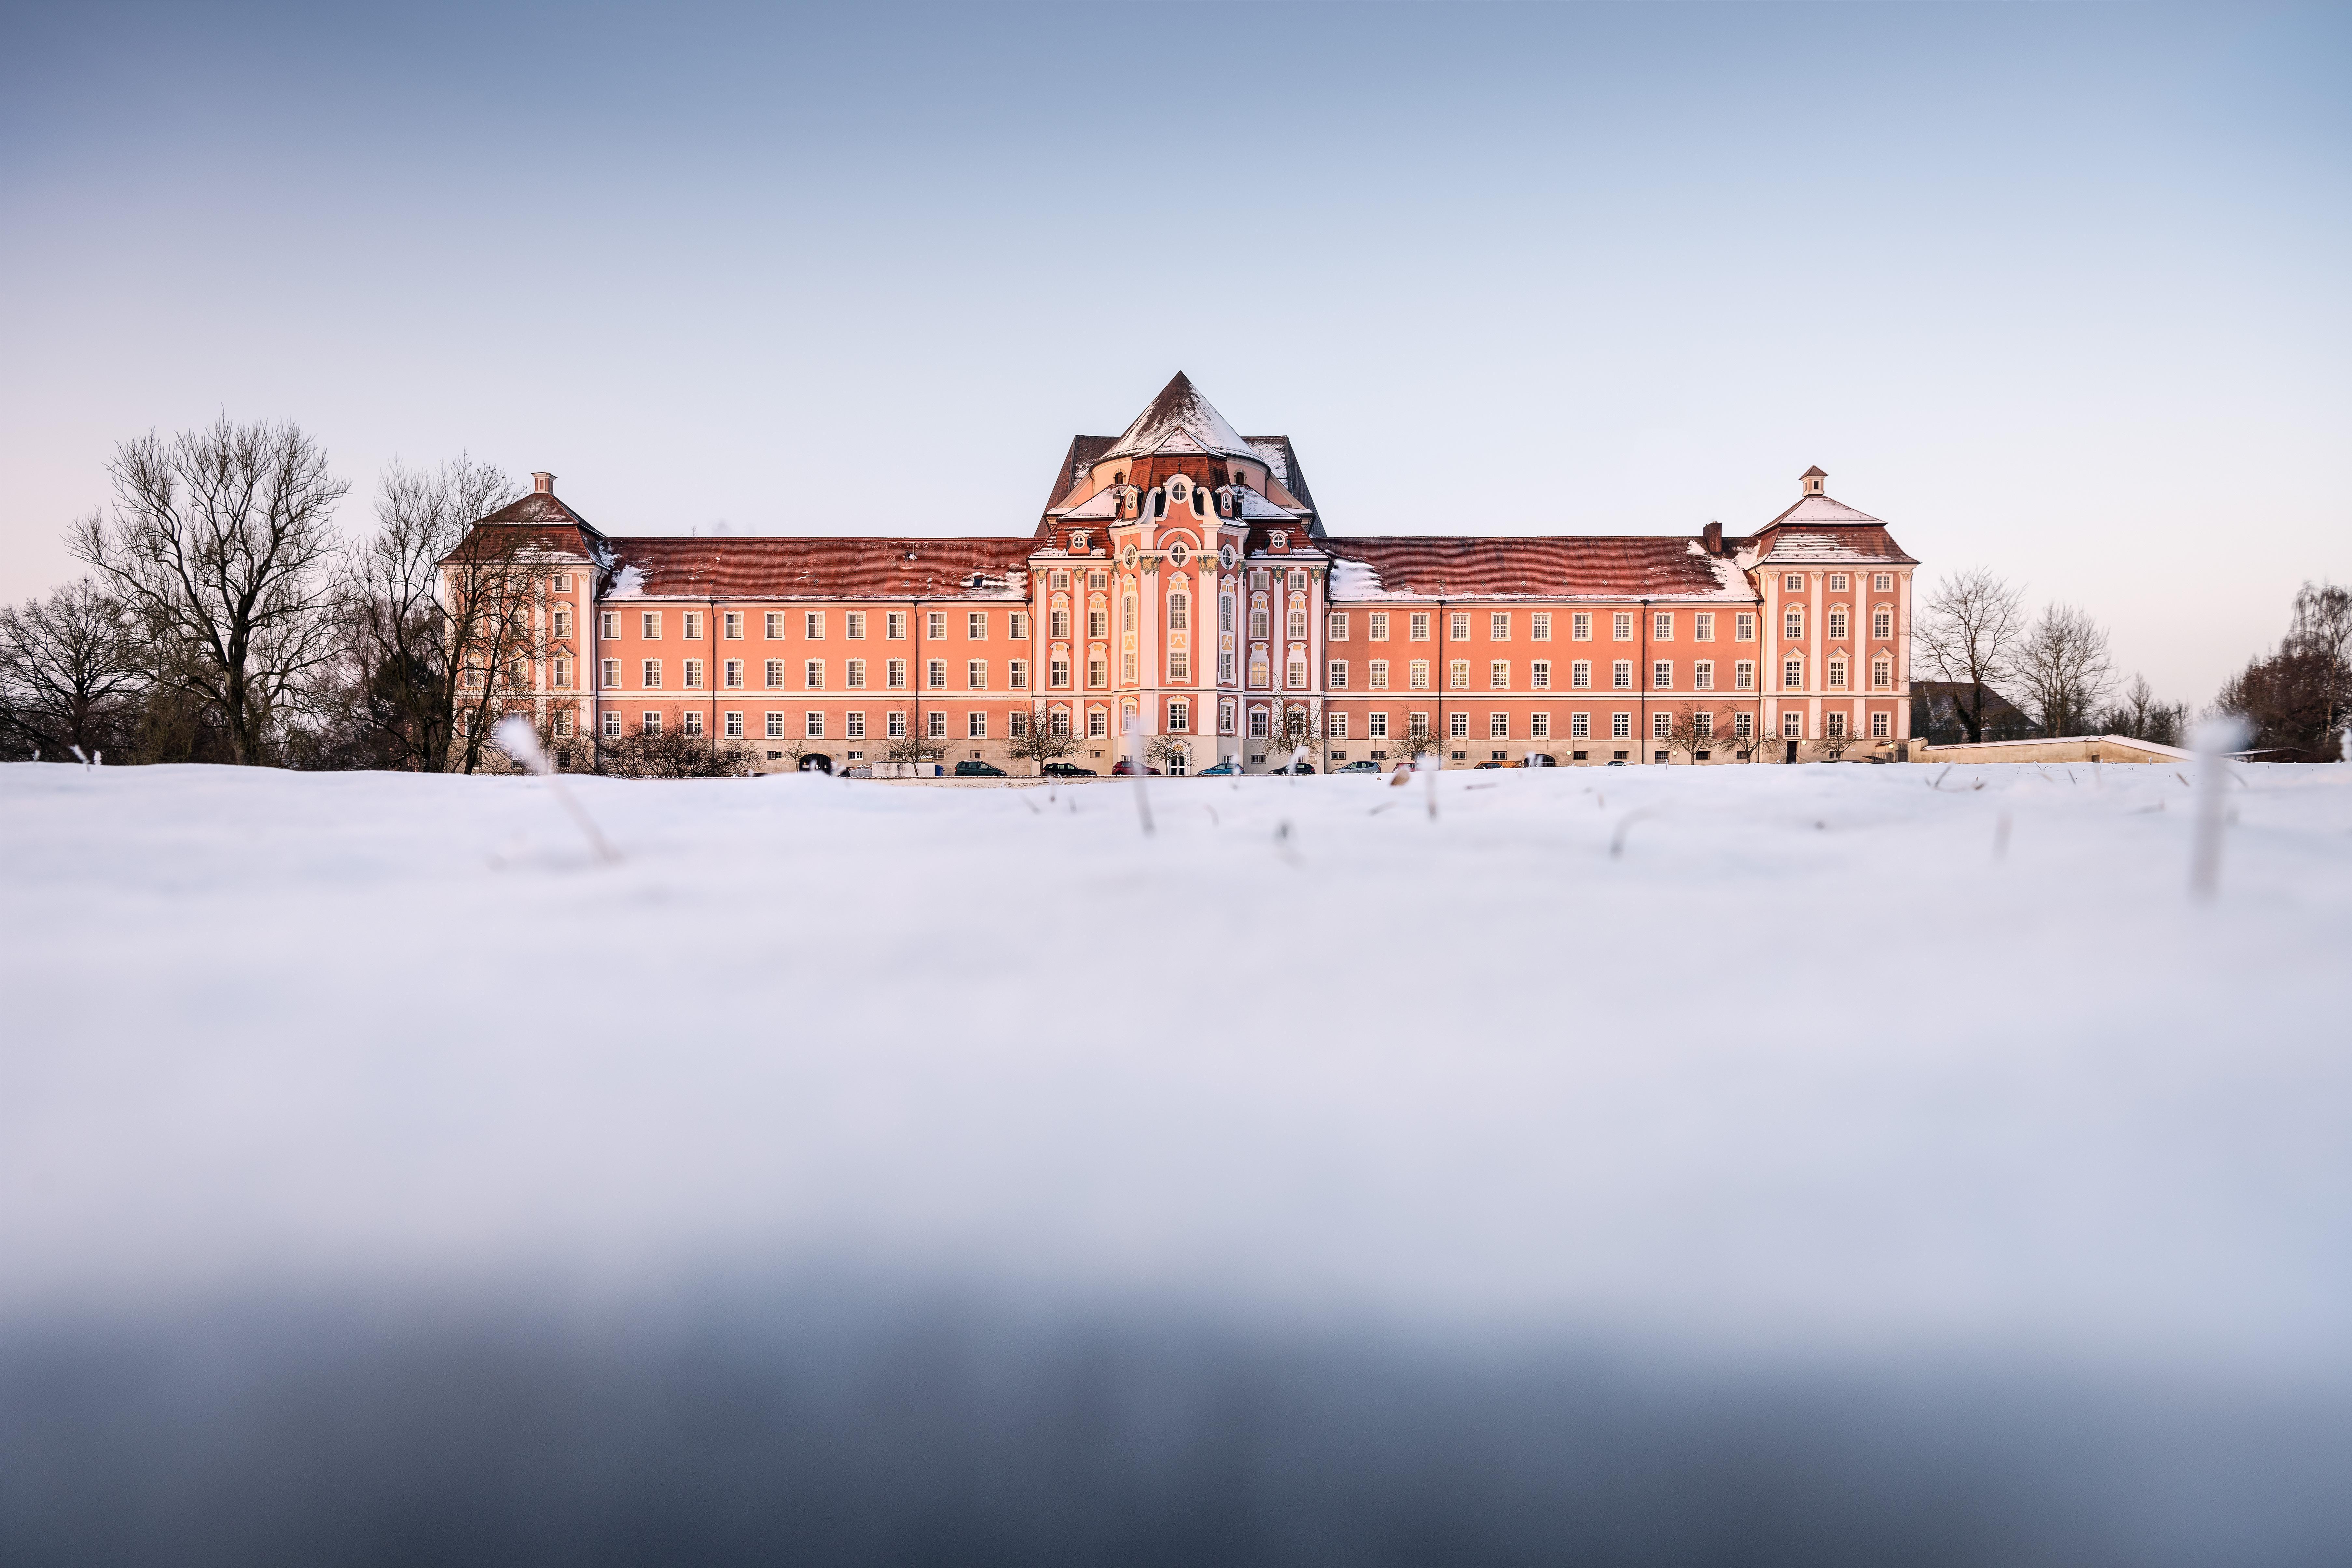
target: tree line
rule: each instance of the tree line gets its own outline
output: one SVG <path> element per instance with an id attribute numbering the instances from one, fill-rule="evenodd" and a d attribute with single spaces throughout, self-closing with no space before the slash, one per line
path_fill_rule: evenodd
<path id="1" fill-rule="evenodd" d="M 2114 733 L 2175 746 L 2185 744 L 2192 714 L 2189 703 L 2158 700 L 2143 675 L 2119 681 L 2105 629 L 2078 606 L 2053 604 L 2030 615 L 2021 589 L 1987 568 L 1974 568 L 1945 577 L 1922 602 L 1914 624 L 1914 734 L 1938 743 Z M 2276 648 L 2256 656 L 2219 690 L 2209 710 L 2246 720 L 2253 747 L 2330 761 L 2341 759 L 2344 730 L 2352 718 L 2352 589 L 2306 582 L 2293 599 L 2287 634 Z"/>
<path id="2" fill-rule="evenodd" d="M 370 531 L 346 541 L 331 520 L 349 491 L 315 438 L 290 423 L 238 424 L 225 416 L 200 429 L 125 441 L 107 463 L 113 503 L 73 522 L 66 542 L 87 574 L 48 595 L 0 609 L 0 738 L 19 754 L 128 763 L 208 762 L 317 768 L 472 772 L 504 763 L 488 738 L 531 669 L 575 636 L 549 595 L 560 566 L 530 527 L 476 530 L 472 524 L 522 493 L 500 469 L 464 456 L 427 469 L 395 463 L 381 479 Z M 2105 629 L 2079 607 L 2054 604 L 2029 615 L 2021 589 L 1981 567 L 1946 577 L 1922 603 L 1914 627 L 1914 735 L 1940 742 L 2114 733 L 2179 745 L 2190 718 L 2187 703 L 2159 700 L 2141 676 L 2119 682 Z M 2352 589 L 2307 583 L 2294 597 L 2285 637 L 2223 684 L 2211 708 L 2247 720 L 2256 746 L 2335 761 L 2352 707 Z M 546 747 L 564 767 L 667 776 L 740 771 L 753 753 L 720 738 L 674 733 L 611 739 L 546 733 Z M 898 762 L 928 762 L 944 748 L 912 724 L 879 750 Z M 1023 756 L 1058 757 L 1075 742 L 1035 722 L 1013 740 Z"/>

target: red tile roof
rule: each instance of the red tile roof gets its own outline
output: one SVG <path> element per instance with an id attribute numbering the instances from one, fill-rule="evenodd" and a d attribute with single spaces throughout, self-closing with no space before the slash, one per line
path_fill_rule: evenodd
<path id="1" fill-rule="evenodd" d="M 1706 556 L 1690 538 L 1625 536 L 1445 537 L 1442 536 L 1337 537 L 1321 543 L 1335 561 L 1332 592 L 1334 601 L 1381 595 L 1639 598 L 1643 596 L 1753 598 L 1744 575 L 1728 560 Z"/>
<path id="2" fill-rule="evenodd" d="M 1025 593 L 1026 559 L 1035 543 L 1026 537 L 886 539 L 867 537 L 639 537 L 611 540 L 614 571 L 603 591 L 607 595 L 670 598 L 736 596 L 881 598 L 1019 595 Z"/>

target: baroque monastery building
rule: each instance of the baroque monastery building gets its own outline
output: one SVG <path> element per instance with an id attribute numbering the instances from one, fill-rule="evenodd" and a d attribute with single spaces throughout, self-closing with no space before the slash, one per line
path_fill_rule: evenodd
<path id="1" fill-rule="evenodd" d="M 1913 561 L 1880 521 L 1828 497 L 1822 469 L 1807 469 L 1797 502 L 1748 536 L 1711 524 L 1694 536 L 1344 536 L 1328 532 L 1288 437 L 1244 437 L 1179 374 L 1118 437 L 1074 437 L 1031 533 L 969 538 L 627 537 L 604 534 L 555 496 L 551 474 L 477 528 L 529 527 L 554 566 L 547 658 L 531 661 L 530 700 L 555 734 L 618 738 L 655 730 L 741 742 L 767 767 L 856 765 L 910 733 L 932 739 L 948 763 L 976 757 L 1023 773 L 1007 743 L 1034 724 L 1077 739 L 1073 762 L 1106 771 L 1129 725 L 1169 741 L 1171 772 L 1234 757 L 1253 771 L 1284 763 L 1299 737 L 1321 766 L 1399 761 L 1434 743 L 1449 766 L 1545 756 L 1565 765 L 1807 759 L 1890 752 L 1908 739 Z"/>

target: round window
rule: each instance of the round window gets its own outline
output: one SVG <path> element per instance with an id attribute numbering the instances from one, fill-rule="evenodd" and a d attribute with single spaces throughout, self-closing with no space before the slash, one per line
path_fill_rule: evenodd
<path id="1" fill-rule="evenodd" d="M 1234 546 L 1229 543 L 1221 547 L 1218 557 L 1222 566 L 1229 570 L 1233 568 L 1236 561 L 1236 553 Z"/>
<path id="2" fill-rule="evenodd" d="M 1170 488 L 1171 499 L 1181 502 L 1185 499 L 1186 491 L 1183 482 L 1181 479 L 1172 482 Z"/>
<path id="3" fill-rule="evenodd" d="M 1120 558 L 1123 566 L 1130 570 L 1137 564 L 1139 553 L 1135 545 L 1130 542 L 1123 552 Z"/>
<path id="4" fill-rule="evenodd" d="M 1183 565 L 1189 558 L 1189 551 L 1183 543 L 1180 542 L 1171 545 L 1168 555 L 1172 563 L 1180 567 Z"/>

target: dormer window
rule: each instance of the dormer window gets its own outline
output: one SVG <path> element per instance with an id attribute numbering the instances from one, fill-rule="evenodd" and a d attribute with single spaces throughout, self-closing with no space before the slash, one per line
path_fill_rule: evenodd
<path id="1" fill-rule="evenodd" d="M 1284 551 L 1287 549 L 1287 531 L 1283 530 L 1275 530 L 1270 532 L 1270 547 L 1276 551 Z"/>
<path id="2" fill-rule="evenodd" d="M 1088 547 L 1088 534 L 1082 531 L 1072 532 L 1070 548 L 1075 552 L 1085 552 Z"/>

